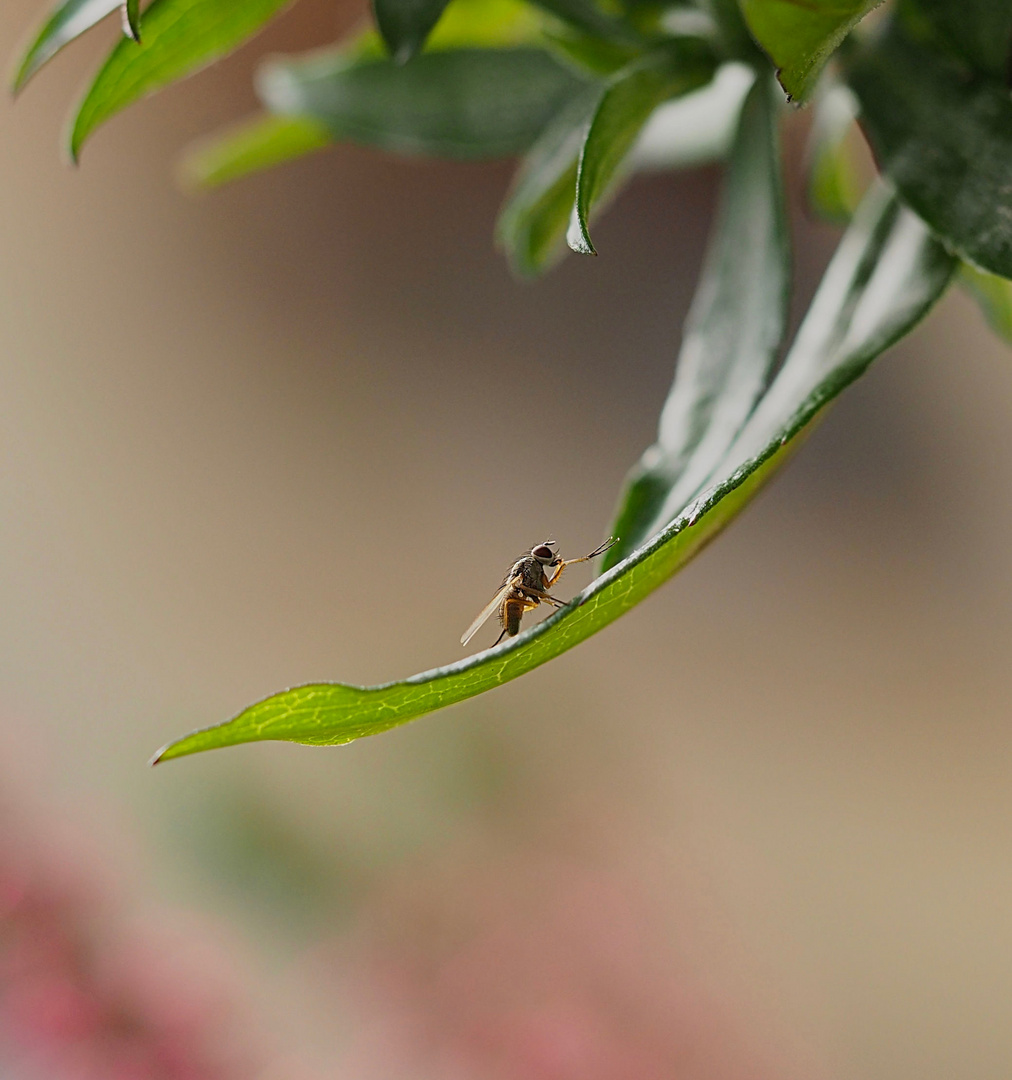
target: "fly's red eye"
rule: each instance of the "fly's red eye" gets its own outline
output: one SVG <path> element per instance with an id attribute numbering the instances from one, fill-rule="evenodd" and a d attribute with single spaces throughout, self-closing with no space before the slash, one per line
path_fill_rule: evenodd
<path id="1" fill-rule="evenodd" d="M 532 553 L 534 557 L 540 561 L 551 561 L 555 556 L 551 548 L 546 545 L 540 545 L 533 549 Z"/>

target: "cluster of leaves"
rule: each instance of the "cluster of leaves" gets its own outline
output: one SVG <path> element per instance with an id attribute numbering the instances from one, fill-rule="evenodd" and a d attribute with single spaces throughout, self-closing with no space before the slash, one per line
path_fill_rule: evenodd
<path id="1" fill-rule="evenodd" d="M 497 240 L 518 273 L 536 276 L 569 250 L 593 255 L 590 221 L 637 169 L 727 158 L 721 203 L 656 440 L 629 477 L 612 530 L 621 541 L 607 553 L 602 574 L 566 607 L 504 644 L 446 667 L 376 688 L 324 683 L 285 691 L 248 708 L 232 720 L 169 744 L 155 760 L 257 739 L 334 745 L 385 730 L 518 677 L 601 629 L 670 577 L 742 508 L 784 459 L 788 447 L 823 407 L 921 319 L 955 279 L 977 297 L 995 329 L 1009 337 L 1012 321 L 1012 103 L 1008 85 L 1012 0 L 900 0 L 863 24 L 874 0 L 373 0 L 376 27 L 311 56 L 266 64 L 257 83 L 265 112 L 189 153 L 184 172 L 191 183 L 210 186 L 345 140 L 401 153 L 471 159 L 524 155 L 496 227 Z M 124 33 L 87 90 L 71 124 L 71 155 L 101 123 L 132 102 L 228 53 L 279 12 L 287 0 L 153 0 L 141 14 L 136 0 L 123 2 Z M 822 213 L 848 226 L 793 341 L 786 341 L 791 262 L 778 133 L 785 99 L 814 104 L 808 195 Z M 14 79 L 20 88 L 58 49 L 121 5 L 121 0 L 62 0 L 30 46 Z M 871 145 L 880 174 L 863 193 L 851 154 L 855 120 Z"/>

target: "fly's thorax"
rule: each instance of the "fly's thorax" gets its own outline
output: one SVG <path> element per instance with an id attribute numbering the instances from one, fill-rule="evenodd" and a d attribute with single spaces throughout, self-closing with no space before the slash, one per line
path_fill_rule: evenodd
<path id="1" fill-rule="evenodd" d="M 543 564 L 531 555 L 517 561 L 515 572 L 523 575 L 523 584 L 529 588 L 541 590 L 545 587 L 546 581 Z"/>

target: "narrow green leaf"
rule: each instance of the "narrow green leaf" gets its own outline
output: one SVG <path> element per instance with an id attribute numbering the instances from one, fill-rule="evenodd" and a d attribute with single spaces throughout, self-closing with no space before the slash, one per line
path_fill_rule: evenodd
<path id="1" fill-rule="evenodd" d="M 450 665 L 382 686 L 365 688 L 329 683 L 290 689 L 255 704 L 224 724 L 193 733 L 165 746 L 154 758 L 155 762 L 244 742 L 278 739 L 314 745 L 336 745 L 391 729 L 421 715 L 492 689 L 554 658 L 621 616 L 675 573 L 745 506 L 785 457 L 784 448 L 835 395 L 866 369 L 872 358 L 909 330 L 930 308 L 951 278 L 953 261 L 917 218 L 879 188 L 862 204 L 829 267 L 785 366 L 710 480 L 707 488 L 657 536 L 596 580 L 563 609 L 508 642 Z"/>
<path id="2" fill-rule="evenodd" d="M 861 102 L 861 123 L 881 167 L 893 180 L 905 202 L 933 228 L 952 250 L 981 268 L 1004 277 L 1012 277 L 1012 98 L 1002 81 L 981 75 L 969 76 L 962 65 L 910 39 L 897 19 L 888 32 L 860 53 L 846 75 Z"/>
<path id="3" fill-rule="evenodd" d="M 190 148 L 180 164 L 178 176 L 183 187 L 193 190 L 213 188 L 241 177 L 312 153 L 330 144 L 331 138 L 328 129 L 318 121 L 308 117 L 259 115 L 201 142 Z"/>
<path id="4" fill-rule="evenodd" d="M 227 55 L 260 29 L 292 0 L 153 0 L 141 18 L 142 44 L 124 39 L 119 42 L 98 72 L 76 112 L 70 133 L 70 154 L 75 161 L 85 140 L 101 124 L 133 102 Z"/>
<path id="5" fill-rule="evenodd" d="M 980 270 L 964 262 L 960 267 L 958 282 L 978 303 L 988 323 L 994 332 L 1008 343 L 1012 345 L 1012 281 Z"/>
<path id="6" fill-rule="evenodd" d="M 738 0 L 752 35 L 768 54 L 777 68 L 778 77 L 790 100 L 804 101 L 813 89 L 824 64 L 854 26 L 883 0 Z"/>
<path id="7" fill-rule="evenodd" d="M 376 24 L 393 58 L 399 63 L 405 63 L 421 50 L 429 34 L 438 21 L 447 5 L 447 0 L 373 0 L 373 8 Z"/>
<path id="8" fill-rule="evenodd" d="M 15 93 L 20 92 L 34 74 L 63 47 L 120 7 L 122 0 L 65 0 L 53 10 L 39 30 L 17 66 L 12 79 L 12 88 Z"/>
<path id="9" fill-rule="evenodd" d="M 583 254 L 596 254 L 589 232 L 589 219 L 593 206 L 606 192 L 653 112 L 664 101 L 699 88 L 711 80 L 715 69 L 712 57 L 702 44 L 689 39 L 683 39 L 662 50 L 656 50 L 615 75 L 606 84 L 584 141 L 577 172 L 576 199 L 567 239 L 571 249 Z"/>
<path id="10" fill-rule="evenodd" d="M 790 250 L 777 127 L 779 93 L 771 77 L 756 79 L 743 107 L 713 236 L 684 332 L 674 383 L 662 412 L 657 442 L 649 448 L 629 479 L 612 533 L 621 539 L 604 557 L 605 568 L 619 563 L 665 523 L 657 517 L 668 502 L 682 507 L 701 487 L 739 433 L 770 378 L 786 328 L 790 283 Z"/>
<path id="11" fill-rule="evenodd" d="M 530 150 L 519 171 L 497 221 L 495 242 L 505 253 L 514 271 L 523 276 L 532 276 L 542 273 L 557 261 L 565 250 L 564 239 L 575 197 L 577 165 L 587 126 L 599 96 L 596 88 L 589 88 L 572 100 L 551 122 Z"/>
<path id="12" fill-rule="evenodd" d="M 858 103 L 852 91 L 844 85 L 836 84 L 818 97 L 806 154 L 807 176 L 807 196 L 809 204 L 821 217 L 836 224 L 844 224 L 849 221 L 863 194 L 864 184 L 854 155 L 854 140 L 859 138 L 857 127 Z"/>
<path id="13" fill-rule="evenodd" d="M 629 156 L 628 164 L 634 171 L 648 171 L 681 169 L 723 160 L 728 156 L 738 125 L 743 102 L 755 80 L 756 70 L 747 65 L 735 62 L 722 65 L 712 80 L 702 88 L 659 106 L 643 129 Z"/>
<path id="14" fill-rule="evenodd" d="M 122 21 L 125 35 L 137 43 L 141 41 L 140 30 L 140 13 L 139 0 L 122 0 Z"/>
<path id="15" fill-rule="evenodd" d="M 309 116 L 325 124 L 334 139 L 372 145 L 403 154 L 417 154 L 469 159 L 507 156 L 527 149 L 557 112 L 586 84 L 544 51 L 532 48 L 468 49 L 425 52 L 403 67 L 388 60 L 352 60 L 343 52 L 329 53 L 302 60 L 274 64 L 264 69 L 257 85 L 263 101 L 273 112 Z"/>

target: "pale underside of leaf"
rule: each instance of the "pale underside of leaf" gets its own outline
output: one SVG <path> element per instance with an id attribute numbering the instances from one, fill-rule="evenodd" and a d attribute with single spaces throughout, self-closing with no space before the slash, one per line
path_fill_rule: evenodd
<path id="1" fill-rule="evenodd" d="M 831 399 L 865 370 L 875 356 L 909 330 L 929 309 L 950 281 L 955 262 L 914 215 L 899 207 L 888 191 L 877 189 L 865 200 L 832 260 L 795 343 L 780 373 L 702 493 L 658 535 L 595 581 L 564 608 L 517 637 L 473 657 L 384 686 L 365 688 L 336 684 L 316 684 L 282 692 L 248 708 L 228 723 L 191 734 L 166 746 L 154 757 L 156 762 L 218 747 L 259 740 L 284 740 L 316 745 L 336 745 L 389 729 L 428 712 L 494 688 L 552 659 L 612 622 L 664 582 L 739 512 L 785 457 L 784 448 Z"/>
<path id="2" fill-rule="evenodd" d="M 122 0 L 66 0 L 54 9 L 43 24 L 24 53 L 12 79 L 12 86 L 15 93 L 19 92 L 39 69 L 60 50 L 120 7 Z"/>
<path id="3" fill-rule="evenodd" d="M 672 388 L 662 413 L 658 438 L 630 477 L 612 533 L 621 538 L 604 563 L 612 566 L 668 522 L 659 518 L 663 506 L 683 506 L 697 493 L 741 429 L 767 383 L 785 332 L 790 285 L 790 254 L 777 131 L 779 93 L 769 78 L 757 79 L 743 106 L 713 235 L 693 304 L 687 320 Z"/>

